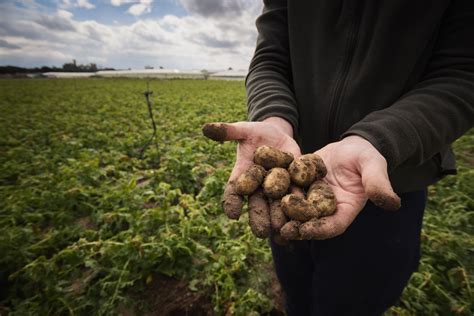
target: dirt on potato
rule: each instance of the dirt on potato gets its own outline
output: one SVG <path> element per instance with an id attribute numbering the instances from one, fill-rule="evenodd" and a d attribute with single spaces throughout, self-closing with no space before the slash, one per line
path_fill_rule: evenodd
<path id="1" fill-rule="evenodd" d="M 290 176 L 287 170 L 282 168 L 276 167 L 278 168 L 272 168 L 268 173 L 263 182 L 263 191 L 265 195 L 269 198 L 274 199 L 279 199 L 284 196 L 287 192 L 290 186 Z"/>
<path id="2" fill-rule="evenodd" d="M 253 159 L 255 163 L 261 165 L 267 170 L 277 167 L 287 169 L 290 164 L 294 159 L 292 154 L 284 152 L 280 150 L 273 147 L 267 146 L 261 146 L 256 149 Z"/>
<path id="3" fill-rule="evenodd" d="M 314 154 L 307 154 L 299 157 L 293 161 L 290 165 L 288 169 L 291 177 L 291 181 L 298 186 L 303 187 L 307 187 L 316 180 L 323 178 L 326 174 L 327 170 L 322 159 L 318 155 Z"/>
<path id="4" fill-rule="evenodd" d="M 312 220 L 302 223 L 299 227 L 299 234 L 301 238 L 302 239 L 307 240 L 316 239 L 318 235 L 318 228 L 320 224 L 318 219 L 312 219 Z"/>
<path id="5" fill-rule="evenodd" d="M 270 215 L 270 211 L 269 206 L 263 194 L 262 190 L 259 189 L 251 195 L 250 194 L 248 204 L 249 220 L 249 224 L 254 235 L 259 238 L 265 238 L 269 237 L 270 233 L 271 226 Z"/>
<path id="6" fill-rule="evenodd" d="M 277 200 L 270 202 L 270 210 L 271 226 L 273 231 L 275 232 L 279 232 L 281 228 L 288 220 L 281 207 L 281 202 L 280 200 Z"/>
<path id="7" fill-rule="evenodd" d="M 319 216 L 317 209 L 303 197 L 293 194 L 288 194 L 282 198 L 281 203 L 282 209 L 286 216 L 294 220 L 305 222 L 311 219 Z"/>
<path id="8" fill-rule="evenodd" d="M 222 205 L 225 213 L 230 219 L 238 220 L 241 214 L 242 207 L 243 201 L 243 197 L 236 193 L 235 184 L 232 180 L 226 186 L 223 197 L 222 201 Z"/>
<path id="9" fill-rule="evenodd" d="M 336 201 L 334 193 L 332 189 L 324 180 L 318 180 L 312 183 L 308 191 L 307 198 L 308 202 L 312 204 L 317 210 L 320 216 L 329 216 L 333 214 L 336 210 Z"/>
<path id="10" fill-rule="evenodd" d="M 250 195 L 258 189 L 262 183 L 264 179 L 266 174 L 266 170 L 260 165 L 252 164 L 245 172 L 240 175 L 236 182 L 236 191 L 238 194 L 247 196 Z"/>
<path id="11" fill-rule="evenodd" d="M 300 238 L 299 227 L 301 224 L 301 222 L 293 220 L 288 222 L 281 228 L 280 233 L 280 234 L 284 239 L 289 240 L 299 240 Z"/>

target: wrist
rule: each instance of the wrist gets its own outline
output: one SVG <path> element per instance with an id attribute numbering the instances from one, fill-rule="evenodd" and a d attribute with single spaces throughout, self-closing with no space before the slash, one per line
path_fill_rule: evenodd
<path id="1" fill-rule="evenodd" d="M 280 117 L 276 116 L 265 118 L 262 122 L 268 123 L 274 126 L 285 134 L 291 137 L 292 139 L 294 134 L 292 125 L 286 120 Z"/>

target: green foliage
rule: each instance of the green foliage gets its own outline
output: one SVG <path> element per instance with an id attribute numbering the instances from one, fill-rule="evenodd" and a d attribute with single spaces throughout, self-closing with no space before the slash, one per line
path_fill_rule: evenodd
<path id="1" fill-rule="evenodd" d="M 246 115 L 245 96 L 242 82 L 190 81 L 151 81 L 155 116 L 158 127 L 157 141 L 146 151 L 143 159 L 139 159 L 139 151 L 152 133 L 143 92 L 146 88 L 146 81 L 129 79 L 90 79 L 82 80 L 0 80 L 0 305 L 0 312 L 7 309 L 12 315 L 37 314 L 116 314 L 119 306 L 141 307 L 140 295 L 154 276 L 161 274 L 187 280 L 190 290 L 208 293 L 217 314 L 233 313 L 239 315 L 264 313 L 271 309 L 268 268 L 271 258 L 266 242 L 255 239 L 248 228 L 246 215 L 239 221 L 230 221 L 221 213 L 220 202 L 223 186 L 233 164 L 235 144 L 216 144 L 201 137 L 200 127 L 206 122 L 244 120 Z M 472 170 L 474 137 L 472 132 L 457 142 L 456 150 L 461 160 L 460 175 L 446 179 L 431 189 L 423 236 L 423 257 L 419 272 L 414 275 L 398 306 L 390 312 L 396 315 L 425 314 L 429 315 L 468 314 L 474 310 L 472 289 L 474 285 L 473 196 L 474 175 Z"/>

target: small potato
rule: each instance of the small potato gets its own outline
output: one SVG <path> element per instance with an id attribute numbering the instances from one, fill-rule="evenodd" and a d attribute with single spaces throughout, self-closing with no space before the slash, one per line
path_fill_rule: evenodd
<path id="1" fill-rule="evenodd" d="M 302 224 L 298 221 L 293 221 L 295 220 L 287 222 L 281 229 L 280 232 L 281 237 L 282 237 L 287 240 L 296 240 L 300 239 L 299 226 Z"/>
<path id="2" fill-rule="evenodd" d="M 318 155 L 314 154 L 307 154 L 301 156 L 294 160 L 290 165 L 288 170 L 290 174 L 292 182 L 298 186 L 303 187 L 307 187 L 313 182 L 325 176 L 327 172 L 326 168 L 322 160 Z"/>
<path id="3" fill-rule="evenodd" d="M 253 164 L 243 173 L 239 177 L 236 182 L 236 190 L 237 194 L 244 195 L 250 195 L 259 188 L 262 183 L 266 173 L 265 169 L 261 166 Z"/>
<path id="4" fill-rule="evenodd" d="M 334 193 L 332 189 L 324 180 L 318 180 L 312 183 L 308 191 L 307 198 L 308 202 L 312 204 L 317 210 L 320 216 L 329 216 L 333 214 L 336 210 L 336 201 Z"/>
<path id="5" fill-rule="evenodd" d="M 318 233 L 317 235 L 318 230 L 317 228 L 320 224 L 318 219 L 313 219 L 311 220 L 301 224 L 299 227 L 299 234 L 301 238 L 301 239 L 306 240 L 317 239 Z"/>
<path id="6" fill-rule="evenodd" d="M 285 214 L 290 218 L 294 220 L 301 221 L 305 222 L 313 218 L 317 218 L 319 215 L 318 210 L 310 203 L 302 197 L 294 194 L 288 194 L 282 198 L 281 203 L 282 209 Z"/>
<path id="7" fill-rule="evenodd" d="M 271 226 L 273 231 L 275 232 L 279 232 L 281 228 L 284 224 L 286 224 L 287 220 L 286 216 L 281 208 L 281 201 L 277 200 L 270 202 L 270 210 Z"/>
<path id="8" fill-rule="evenodd" d="M 222 205 L 225 213 L 230 219 L 234 219 L 238 220 L 241 214 L 243 200 L 242 196 L 238 195 L 235 190 L 235 182 L 229 182 L 226 187 L 224 193 L 222 201 Z"/>
<path id="9" fill-rule="evenodd" d="M 254 153 L 253 161 L 257 164 L 263 166 L 267 170 L 278 167 L 287 169 L 290 164 L 293 160 L 293 154 L 284 152 L 276 148 L 268 146 L 262 146 L 258 147 Z"/>
<path id="10" fill-rule="evenodd" d="M 249 218 L 249 224 L 254 235 L 259 238 L 265 238 L 269 237 L 270 233 L 271 226 L 270 217 L 270 212 L 268 204 L 264 196 L 262 191 L 260 189 L 249 196 L 248 206 Z"/>
<path id="11" fill-rule="evenodd" d="M 284 196 L 287 192 L 290 185 L 290 176 L 287 170 L 282 168 L 272 168 L 268 173 L 263 182 L 263 191 L 265 195 L 269 198 L 274 199 L 279 199 Z"/>

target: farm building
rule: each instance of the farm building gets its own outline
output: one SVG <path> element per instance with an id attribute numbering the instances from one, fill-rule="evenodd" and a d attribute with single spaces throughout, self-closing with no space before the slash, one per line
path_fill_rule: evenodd
<path id="1" fill-rule="evenodd" d="M 224 80 L 244 80 L 247 74 L 247 70 L 231 70 L 233 69 L 229 70 L 221 71 L 210 74 L 209 78 L 211 79 Z"/>
<path id="2" fill-rule="evenodd" d="M 204 74 L 200 71 L 196 70 L 188 71 L 182 71 L 175 69 L 133 69 L 129 70 L 100 71 L 95 74 L 101 77 L 123 77 L 146 78 L 151 78 L 174 79 L 204 79 Z"/>
<path id="3" fill-rule="evenodd" d="M 42 74 L 43 77 L 52 78 L 85 78 L 90 77 L 95 75 L 95 73 L 91 72 L 47 72 Z"/>

